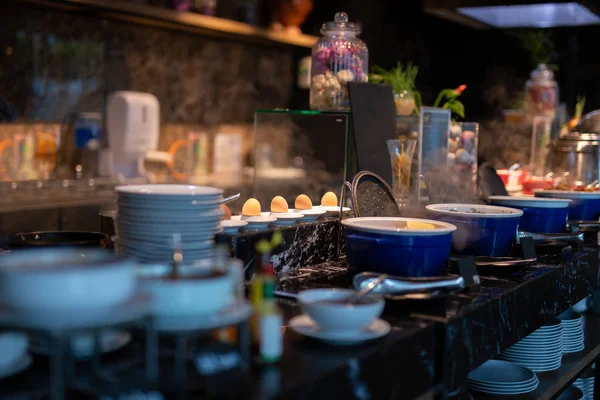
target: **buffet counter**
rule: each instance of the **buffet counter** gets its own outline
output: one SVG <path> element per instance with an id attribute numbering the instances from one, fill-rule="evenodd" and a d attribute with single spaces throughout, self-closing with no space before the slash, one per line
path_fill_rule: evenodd
<path id="1" fill-rule="evenodd" d="M 467 398 L 466 377 L 470 371 L 526 336 L 594 291 L 598 286 L 598 253 L 594 248 L 571 253 L 567 250 L 560 254 L 541 257 L 538 263 L 502 278 L 482 277 L 481 285 L 436 301 L 388 301 L 382 318 L 392 324 L 392 331 L 385 338 L 349 347 L 339 347 L 303 338 L 286 328 L 290 319 L 302 312 L 293 297 L 297 291 L 313 287 L 349 287 L 350 280 L 343 262 L 334 262 L 294 271 L 293 275 L 281 281 L 279 302 L 284 314 L 284 352 L 281 362 L 270 366 L 252 365 L 247 372 L 240 367 L 206 376 L 198 374 L 198 355 L 206 352 L 206 346 L 190 348 L 187 353 L 187 387 L 169 384 L 173 366 L 161 357 L 159 390 L 167 398 L 184 394 L 191 398 L 286 398 L 410 398 L 439 395 L 443 398 Z M 564 356 L 563 366 L 558 370 L 539 375 L 540 385 L 536 391 L 528 394 L 526 398 L 554 398 L 584 369 L 600 355 L 600 317 L 590 313 L 586 318 L 586 348 L 580 352 Z M 133 386 L 142 375 L 143 346 L 134 333 L 134 343 L 103 358 L 103 376 L 116 379 L 92 386 L 97 394 L 115 393 L 115 387 L 130 393 L 139 387 Z M 47 359 L 36 356 L 32 367 L 24 373 L 4 381 L 0 391 L 0 397 L 5 398 L 12 394 L 30 392 L 33 388 L 42 387 L 47 376 Z M 161 339 L 160 355 L 172 354 L 176 345 L 171 341 Z"/>

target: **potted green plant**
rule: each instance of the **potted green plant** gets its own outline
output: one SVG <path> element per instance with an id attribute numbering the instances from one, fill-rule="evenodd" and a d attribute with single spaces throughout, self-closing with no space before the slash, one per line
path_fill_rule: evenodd
<path id="1" fill-rule="evenodd" d="M 399 61 L 396 67 L 388 71 L 378 66 L 374 66 L 369 77 L 370 82 L 387 84 L 391 86 L 393 91 L 397 112 L 397 114 L 405 116 L 410 115 L 414 112 L 418 114 L 421 103 L 420 93 L 416 90 L 415 81 L 418 71 L 418 67 L 409 62 L 404 67 Z"/>

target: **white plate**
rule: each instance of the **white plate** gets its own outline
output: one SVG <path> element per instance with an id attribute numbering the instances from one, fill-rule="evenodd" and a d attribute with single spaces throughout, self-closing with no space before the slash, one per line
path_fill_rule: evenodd
<path id="1" fill-rule="evenodd" d="M 506 350 L 501 353 L 502 356 L 518 357 L 527 358 L 550 358 L 555 357 L 560 355 L 561 351 L 561 345 L 555 346 L 550 350 L 546 351 L 524 350 Z"/>
<path id="2" fill-rule="evenodd" d="M 329 332 L 321 331 L 313 320 L 305 314 L 293 318 L 288 322 L 288 327 L 301 335 L 320 340 L 331 344 L 340 345 L 354 345 L 365 341 L 382 337 L 388 334 L 391 330 L 391 326 L 385 321 L 381 319 L 377 319 L 370 325 L 366 328 L 360 331 L 350 333 L 346 332 Z"/>
<path id="3" fill-rule="evenodd" d="M 303 219 L 305 221 L 310 221 L 318 219 L 318 218 L 323 215 L 327 212 L 319 207 L 313 207 L 312 209 L 308 210 L 294 209 L 293 212 L 294 213 L 302 214 L 304 216 Z"/>
<path id="4" fill-rule="evenodd" d="M 511 355 L 503 353 L 500 354 L 499 357 L 507 361 L 516 362 L 523 362 L 535 364 L 545 364 L 554 363 L 560 361 L 562 357 L 562 350 L 559 348 L 555 354 L 550 355 L 546 355 L 539 357 L 528 355 Z"/>
<path id="5" fill-rule="evenodd" d="M 233 304 L 219 313 L 207 316 L 206 314 L 194 316 L 195 315 L 187 315 L 179 317 L 163 317 L 159 316 L 155 317 L 155 325 L 157 330 L 165 332 L 172 331 L 193 331 L 212 330 L 222 327 L 231 326 L 241 322 L 249 318 L 253 310 L 248 302 Z"/>
<path id="6" fill-rule="evenodd" d="M 224 190 L 213 187 L 190 185 L 166 184 L 147 184 L 145 185 L 135 185 L 117 186 L 115 189 L 117 193 L 145 196 L 190 196 L 194 197 L 213 196 L 218 196 L 223 194 Z"/>
<path id="7" fill-rule="evenodd" d="M 572 348 L 563 349 L 562 353 L 575 353 L 581 351 L 585 349 L 585 345 L 583 343 L 582 345 L 578 347 Z"/>
<path id="8" fill-rule="evenodd" d="M 131 342 L 131 334 L 125 331 L 107 330 L 100 333 L 100 338 L 102 353 L 112 352 L 121 348 Z M 75 358 L 80 359 L 91 357 L 94 353 L 94 339 L 92 334 L 78 334 L 71 339 L 71 348 L 72 354 Z M 44 355 L 49 355 L 54 354 L 44 337 L 38 339 L 34 337 L 32 341 L 31 348 L 33 352 Z"/>
<path id="9" fill-rule="evenodd" d="M 522 366 L 527 368 L 535 372 L 542 372 L 555 370 L 560 368 L 562 359 L 558 361 L 553 363 L 535 363 L 529 362 L 513 361 L 514 364 Z"/>
<path id="10" fill-rule="evenodd" d="M 126 242 L 130 240 L 133 241 L 149 242 L 161 245 L 173 242 L 173 235 L 171 234 L 160 235 L 146 234 L 142 232 L 131 231 L 122 229 L 119 229 L 118 236 L 122 242 Z M 182 244 L 189 243 L 201 242 L 214 239 L 216 233 L 214 230 L 209 232 L 205 232 L 198 234 L 194 233 L 193 235 L 187 234 L 180 234 Z"/>
<path id="11" fill-rule="evenodd" d="M 483 205 L 479 204 L 439 204 L 427 205 L 426 209 L 432 213 L 440 215 L 459 216 L 465 218 L 516 218 L 523 215 L 523 211 L 516 209 L 504 207 Z"/>
<path id="12" fill-rule="evenodd" d="M 358 218 L 352 218 L 344 219 L 340 222 L 346 227 L 360 231 L 372 233 L 405 236 L 434 236 L 448 234 L 457 230 L 456 226 L 445 222 L 425 219 L 390 217 L 360 217 Z M 402 227 L 398 227 L 399 224 L 404 224 L 408 221 L 412 221 L 425 223 L 433 225 L 437 229 L 410 229 Z"/>
<path id="13" fill-rule="evenodd" d="M 0 370 L 8 368 L 22 358 L 27 352 L 28 343 L 29 343 L 27 335 L 19 332 L 4 332 L 0 334 Z"/>
<path id="14" fill-rule="evenodd" d="M 244 227 L 244 226 L 248 225 L 248 222 L 241 220 L 235 220 L 231 219 L 233 220 L 225 220 L 221 221 L 221 225 L 225 234 L 234 234 L 238 232 L 239 232 L 240 228 Z"/>
<path id="15" fill-rule="evenodd" d="M 506 388 L 501 386 L 497 387 L 484 387 L 469 383 L 469 389 L 480 392 L 484 393 L 500 395 L 515 395 L 527 393 L 534 391 L 539 385 L 539 381 L 537 381 L 528 385 L 512 388 Z"/>
<path id="16" fill-rule="evenodd" d="M 326 206 L 320 205 L 312 208 L 318 208 L 326 211 L 326 213 L 331 214 L 339 214 L 340 210 L 340 206 Z M 351 211 L 351 208 L 347 207 L 343 207 L 342 209 L 342 213 L 345 213 Z"/>
<path id="17" fill-rule="evenodd" d="M 246 221 L 249 225 L 245 228 L 252 229 L 264 229 L 268 227 L 268 225 L 276 221 L 277 219 L 276 217 L 268 216 L 264 216 L 256 217 L 258 216 L 250 217 L 244 217 L 235 215 L 237 216 L 232 216 L 232 220 L 242 220 Z"/>
<path id="18" fill-rule="evenodd" d="M 489 360 L 474 370 L 470 372 L 468 376 L 469 382 L 497 385 L 511 384 L 516 385 L 526 383 L 537 376 L 530 370 L 506 361 L 496 360 Z"/>
<path id="19" fill-rule="evenodd" d="M 147 250 L 151 252 L 160 252 L 169 251 L 172 253 L 174 249 L 172 241 L 166 241 L 159 243 L 148 241 L 144 241 L 126 240 L 120 236 L 119 236 L 116 243 L 135 249 L 140 249 Z M 213 240 L 204 240 L 206 241 L 190 242 L 181 242 L 181 249 L 183 252 L 190 251 L 212 249 L 215 245 Z"/>
<path id="20" fill-rule="evenodd" d="M 272 223 L 275 225 L 292 225 L 296 223 L 296 222 L 304 217 L 304 215 L 299 213 L 291 212 L 293 213 L 271 213 L 270 215 L 276 218 L 278 219 Z"/>
<path id="21" fill-rule="evenodd" d="M 109 325 L 114 325 L 136 320 L 144 316 L 149 316 L 151 300 L 147 294 L 141 293 L 137 293 L 134 297 L 124 302 L 113 307 L 109 307 L 98 309 L 78 309 L 63 313 L 45 311 L 41 310 L 38 312 L 18 310 L 14 310 L 4 305 L 0 305 L 0 325 L 13 326 L 16 328 L 49 330 L 47 329 L 78 329 L 91 328 Z"/>
<path id="22" fill-rule="evenodd" d="M 32 362 L 32 358 L 26 354 L 17 360 L 12 364 L 2 368 L 0 368 L 0 380 L 17 374 L 28 368 Z"/>
<path id="23" fill-rule="evenodd" d="M 540 208 L 567 208 L 572 201 L 571 199 L 544 198 L 511 196 L 490 196 L 489 199 L 494 205 L 508 206 Z"/>
<path id="24" fill-rule="evenodd" d="M 469 381 L 468 384 L 469 389 L 492 394 L 505 394 L 503 395 L 526 393 L 535 390 L 539 384 L 539 379 L 531 379 L 531 382 L 526 383 L 519 385 L 509 385 L 499 384 L 495 385 L 489 384 L 480 384 L 475 382 Z"/>

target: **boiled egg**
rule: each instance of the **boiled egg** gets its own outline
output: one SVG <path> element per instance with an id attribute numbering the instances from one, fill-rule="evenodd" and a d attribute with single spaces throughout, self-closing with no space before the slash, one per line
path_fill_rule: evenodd
<path id="1" fill-rule="evenodd" d="M 270 207 L 272 213 L 288 213 L 289 209 L 287 201 L 281 196 L 277 196 L 272 199 Z"/>
<path id="2" fill-rule="evenodd" d="M 334 206 L 334 207 L 338 205 L 338 200 L 336 194 L 332 192 L 328 192 L 323 195 L 323 196 L 321 200 L 321 206 Z"/>
<path id="3" fill-rule="evenodd" d="M 261 216 L 261 206 L 258 200 L 254 198 L 249 198 L 244 204 L 242 210 L 242 216 Z"/>
<path id="4" fill-rule="evenodd" d="M 301 210 L 307 210 L 312 209 L 312 202 L 308 196 L 304 194 L 300 194 L 295 200 L 295 208 Z"/>

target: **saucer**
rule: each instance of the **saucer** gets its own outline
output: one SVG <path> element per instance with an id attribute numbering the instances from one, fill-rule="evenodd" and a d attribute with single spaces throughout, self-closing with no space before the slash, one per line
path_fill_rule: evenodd
<path id="1" fill-rule="evenodd" d="M 239 219 L 241 220 L 235 220 L 231 219 L 233 220 L 225 220 L 221 221 L 221 225 L 223 229 L 223 233 L 226 234 L 236 234 L 240 229 L 241 228 L 249 224 L 247 223 L 249 222 Z"/>
<path id="2" fill-rule="evenodd" d="M 277 219 L 274 223 L 273 221 L 273 225 L 292 225 L 297 221 L 303 218 L 304 216 L 303 214 L 294 212 L 289 212 L 287 213 L 271 213 L 270 215 L 277 218 Z"/>
<path id="3" fill-rule="evenodd" d="M 308 210 L 294 209 L 293 212 L 296 213 L 302 214 L 304 216 L 303 221 L 313 221 L 318 219 L 318 218 L 326 213 L 326 211 L 319 206 L 317 207 L 313 207 L 312 209 Z"/>
<path id="4" fill-rule="evenodd" d="M 353 345 L 361 343 L 365 341 L 382 337 L 386 335 L 391 331 L 391 327 L 389 323 L 381 319 L 377 319 L 366 328 L 355 332 L 328 332 L 320 330 L 314 321 L 308 315 L 304 314 L 295 317 L 290 320 L 288 324 L 289 328 L 301 335 L 320 340 L 331 344 L 343 346 L 348 345 Z"/>
<path id="5" fill-rule="evenodd" d="M 315 208 L 324 210 L 328 214 L 334 215 L 339 215 L 340 211 L 340 207 L 338 206 L 324 206 L 320 205 L 322 206 L 317 206 L 313 207 L 313 209 Z M 343 207 L 342 209 L 342 213 L 346 213 L 352 210 L 348 207 Z"/>
<path id="6" fill-rule="evenodd" d="M 224 309 L 214 314 L 207 315 L 207 314 L 192 315 L 172 316 L 167 317 L 158 315 L 155 319 L 156 329 L 161 332 L 204 331 L 235 325 L 249 318 L 253 310 L 250 304 L 246 302 L 239 302 L 230 305 Z"/>
<path id="7" fill-rule="evenodd" d="M 246 222 L 249 224 L 244 228 L 249 229 L 267 229 L 268 225 L 276 221 L 278 219 L 273 216 L 267 216 L 263 215 L 259 216 L 246 216 L 236 215 L 231 217 L 231 221 L 237 220 L 241 220 Z"/>
<path id="8" fill-rule="evenodd" d="M 25 353 L 23 356 L 13 363 L 7 366 L 0 369 L 0 380 L 17 374 L 28 368 L 32 362 L 32 357 Z"/>

